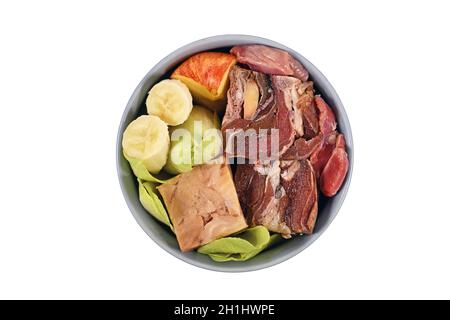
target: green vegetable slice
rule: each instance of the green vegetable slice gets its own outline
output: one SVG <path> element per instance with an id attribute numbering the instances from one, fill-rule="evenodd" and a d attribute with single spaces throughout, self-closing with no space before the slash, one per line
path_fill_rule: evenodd
<path id="1" fill-rule="evenodd" d="M 183 124 L 170 128 L 170 133 L 172 140 L 169 149 L 168 159 L 166 164 L 163 169 L 166 172 L 174 175 L 190 171 L 194 166 L 206 163 L 220 155 L 222 150 L 222 136 L 220 130 L 220 121 L 217 113 L 213 112 L 206 108 L 199 106 L 194 106 L 188 118 Z"/>
<path id="2" fill-rule="evenodd" d="M 157 192 L 155 183 L 138 179 L 139 187 L 139 198 L 141 203 L 148 212 L 155 218 L 159 221 L 170 227 L 173 232 L 173 227 L 171 223 L 168 215 L 161 201 L 156 192 Z"/>
<path id="3" fill-rule="evenodd" d="M 222 238 L 211 242 L 201 247 L 196 250 L 200 253 L 209 255 L 210 258 L 217 262 L 234 261 L 245 261 L 255 256 L 268 247 L 276 242 L 280 238 L 278 234 L 270 236 L 268 229 L 263 226 L 255 226 L 257 227 L 250 228 L 232 237 Z"/>
<path id="4" fill-rule="evenodd" d="M 192 170 L 191 154 L 191 150 L 189 150 L 189 159 L 183 160 L 183 154 L 185 146 L 186 141 L 180 140 L 182 141 L 172 141 L 170 147 L 168 159 L 166 164 L 164 167 L 164 171 L 170 174 L 176 175 L 181 173 L 188 172 Z"/>

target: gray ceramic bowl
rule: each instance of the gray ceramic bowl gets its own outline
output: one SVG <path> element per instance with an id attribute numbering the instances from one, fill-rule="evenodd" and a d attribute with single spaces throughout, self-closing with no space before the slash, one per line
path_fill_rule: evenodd
<path id="1" fill-rule="evenodd" d="M 295 51 L 276 42 L 263 38 L 245 35 L 221 35 L 199 40 L 182 47 L 167 56 L 151 69 L 137 87 L 131 97 L 126 107 L 121 120 L 117 138 L 117 150 L 116 154 L 118 175 L 123 194 L 130 210 L 141 227 L 159 246 L 174 256 L 188 263 L 203 268 L 216 271 L 235 272 L 251 271 L 273 266 L 288 259 L 299 253 L 315 241 L 326 229 L 336 216 L 343 202 L 349 187 L 353 165 L 353 142 L 350 124 L 343 106 L 336 92 L 322 73 L 306 59 Z M 241 262 L 214 262 L 207 256 L 194 252 L 184 253 L 180 251 L 175 237 L 172 232 L 149 215 L 141 205 L 138 196 L 137 182 L 127 162 L 123 157 L 121 144 L 123 132 L 129 123 L 140 115 L 145 113 L 145 99 L 150 88 L 161 79 L 167 77 L 174 68 L 188 57 L 198 52 L 210 50 L 226 49 L 235 45 L 257 43 L 279 48 L 287 51 L 302 63 L 310 73 L 310 77 L 314 81 L 317 92 L 321 94 L 333 109 L 337 118 L 339 130 L 343 133 L 346 139 L 348 156 L 350 161 L 349 171 L 342 187 L 336 196 L 330 199 L 321 199 L 319 206 L 319 213 L 313 235 L 295 237 L 261 253 L 249 261 Z"/>

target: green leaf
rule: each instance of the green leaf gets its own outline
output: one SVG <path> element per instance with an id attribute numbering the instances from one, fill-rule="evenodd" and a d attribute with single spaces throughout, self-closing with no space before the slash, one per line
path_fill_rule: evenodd
<path id="1" fill-rule="evenodd" d="M 270 236 L 269 230 L 263 226 L 256 226 L 231 237 L 222 238 L 211 242 L 199 248 L 197 251 L 203 254 L 208 254 L 210 258 L 217 262 L 234 261 L 245 261 L 255 256 L 272 244 L 279 238 L 279 235 Z"/>
<path id="2" fill-rule="evenodd" d="M 166 181 L 158 178 L 149 173 L 142 161 L 128 156 L 124 153 L 123 154 L 125 158 L 128 162 L 129 162 L 133 172 L 137 178 L 144 181 L 148 181 L 152 182 L 163 183 Z"/>
<path id="3" fill-rule="evenodd" d="M 249 242 L 243 239 L 235 237 L 227 237 L 225 238 L 217 239 L 199 248 L 198 252 L 205 254 L 218 254 L 216 253 L 224 254 L 247 253 L 251 252 L 255 250 L 255 246 L 254 246 Z"/>
<path id="4" fill-rule="evenodd" d="M 138 179 L 139 189 L 139 198 L 141 203 L 144 207 L 154 218 L 170 227 L 173 232 L 173 227 L 171 223 L 168 215 L 159 197 L 158 197 L 155 183 Z"/>
<path id="5" fill-rule="evenodd" d="M 248 260 L 252 258 L 261 252 L 269 248 L 282 240 L 282 237 L 278 234 L 274 234 L 270 236 L 270 238 L 269 242 L 265 245 L 258 249 L 248 253 L 222 254 L 218 253 L 214 254 L 209 254 L 210 258 L 217 262 L 236 261 L 244 261 Z"/>

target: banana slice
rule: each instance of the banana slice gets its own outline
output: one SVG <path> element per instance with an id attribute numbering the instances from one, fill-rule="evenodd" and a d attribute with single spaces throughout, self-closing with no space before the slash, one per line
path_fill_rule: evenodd
<path id="1" fill-rule="evenodd" d="M 173 79 L 166 79 L 153 86 L 148 95 L 146 102 L 148 114 L 157 116 L 169 125 L 173 126 L 181 124 L 188 118 L 193 106 L 192 97 L 187 86 L 179 80 Z"/>
<path id="2" fill-rule="evenodd" d="M 152 115 L 142 115 L 130 123 L 124 132 L 123 136 L 122 145 L 124 153 L 129 157 L 142 161 L 145 166 L 150 173 L 158 173 L 166 163 L 167 159 L 170 142 L 169 133 L 167 124 L 157 117 Z"/>

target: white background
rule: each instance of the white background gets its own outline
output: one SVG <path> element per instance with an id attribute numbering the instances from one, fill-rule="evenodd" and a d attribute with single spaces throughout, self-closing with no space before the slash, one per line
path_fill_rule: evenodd
<path id="1" fill-rule="evenodd" d="M 450 82 L 449 9 L 447 1 L 266 1 L 213 1 L 1 1 L 0 8 L 0 138 L 1 143 L 0 208 L 0 298 L 190 298 L 194 299 L 255 298 L 450 298 L 450 211 L 448 207 L 449 189 L 449 110 L 448 95 Z M 145 73 L 163 57 L 184 44 L 204 37 L 227 33 L 239 33 L 263 36 L 285 44 L 307 57 L 326 75 L 341 97 L 351 121 L 355 143 L 355 163 L 352 183 L 346 200 L 336 220 L 318 241 L 293 259 L 263 271 L 241 274 L 225 274 L 202 270 L 178 260 L 160 249 L 140 228 L 127 208 L 119 187 L 115 165 L 116 134 L 122 113 L 130 95 Z"/>

